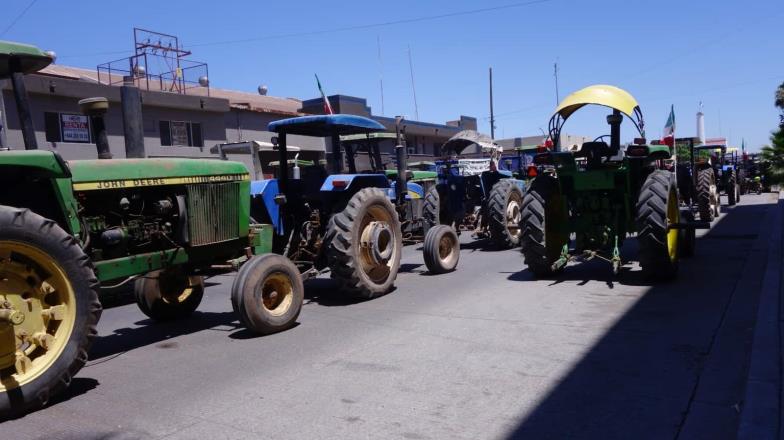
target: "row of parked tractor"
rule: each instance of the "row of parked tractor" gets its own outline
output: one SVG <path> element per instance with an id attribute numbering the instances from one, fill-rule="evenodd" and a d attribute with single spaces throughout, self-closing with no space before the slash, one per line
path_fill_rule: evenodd
<path id="1" fill-rule="evenodd" d="M 676 276 L 679 258 L 694 254 L 695 229 L 709 227 L 719 208 L 719 191 L 724 191 L 733 205 L 741 193 L 733 164 L 700 155 L 703 147 L 688 139 L 690 162 L 678 165 L 670 145 L 646 142 L 642 114 L 633 96 L 618 88 L 600 85 L 577 91 L 562 101 L 551 118 L 548 142 L 507 155 L 491 138 L 472 131 L 460 132 L 442 146 L 440 161 L 409 167 L 400 132 L 391 134 L 375 120 L 353 115 L 313 115 L 270 122 L 277 157 L 276 175 L 262 179 L 260 151 L 253 144 L 217 146 L 222 157 L 244 153 L 252 155 L 253 171 L 240 162 L 190 159 L 111 159 L 102 117 L 110 104 L 103 98 L 80 100 L 82 111 L 91 117 L 99 160 L 64 161 L 56 152 L 37 149 L 23 78 L 51 64 L 50 56 L 29 45 L 0 42 L 0 79 L 11 79 L 26 148 L 0 151 L 0 401 L 0 417 L 11 417 L 39 407 L 67 386 L 86 361 L 101 312 L 101 290 L 108 287 L 132 286 L 137 304 L 148 317 L 159 321 L 187 317 L 198 307 L 205 289 L 204 278 L 236 272 L 230 294 L 232 307 L 243 326 L 260 335 L 284 331 L 295 324 L 302 306 L 305 280 L 328 272 L 341 292 L 367 300 L 391 291 L 399 270 L 404 242 L 422 244 L 424 265 L 436 275 L 457 269 L 461 232 L 501 249 L 520 247 L 526 267 L 537 276 L 552 276 L 573 260 L 598 258 L 608 261 L 616 273 L 623 265 L 620 250 L 625 239 L 636 235 L 642 272 L 659 280 Z M 606 106 L 609 133 L 570 151 L 560 144 L 562 128 L 573 113 L 587 105 Z M 287 141 L 293 134 L 329 138 L 328 163 L 311 163 L 293 158 Z M 392 137 L 397 141 L 395 159 L 385 164 L 378 141 Z M 637 138 L 627 146 L 621 146 L 621 124 L 626 118 L 633 125 Z M 473 145 L 485 153 L 484 159 L 466 160 L 460 155 Z M 140 113 L 126 112 L 126 127 L 137 126 Z"/>

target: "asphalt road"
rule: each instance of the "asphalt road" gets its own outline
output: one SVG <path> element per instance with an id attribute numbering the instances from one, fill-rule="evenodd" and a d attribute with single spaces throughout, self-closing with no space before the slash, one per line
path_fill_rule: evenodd
<path id="1" fill-rule="evenodd" d="M 252 337 L 235 321 L 228 298 L 231 276 L 214 277 L 199 311 L 189 320 L 173 324 L 153 324 L 132 304 L 105 309 L 89 364 L 78 374 L 68 392 L 43 410 L 0 425 L 3 439 L 328 439 L 400 438 L 405 439 L 589 438 L 665 439 L 670 438 L 735 438 L 752 335 L 776 195 L 745 196 L 741 205 L 726 209 L 711 231 L 698 239 L 696 257 L 683 261 L 677 282 L 652 285 L 641 278 L 637 265 L 628 263 L 620 276 L 613 277 L 607 264 L 597 261 L 571 266 L 555 280 L 532 280 L 518 251 L 494 251 L 463 236 L 464 245 L 458 271 L 437 277 L 426 274 L 419 246 L 407 246 L 396 291 L 378 299 L 357 303 L 341 298 L 327 278 L 306 283 L 307 297 L 297 328 L 267 337 Z M 637 252 L 632 239 L 622 254 L 631 259 Z"/>

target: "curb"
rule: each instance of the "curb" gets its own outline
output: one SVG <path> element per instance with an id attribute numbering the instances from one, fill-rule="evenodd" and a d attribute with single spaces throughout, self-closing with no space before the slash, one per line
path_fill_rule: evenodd
<path id="1" fill-rule="evenodd" d="M 767 250 L 767 261 L 763 277 L 752 348 L 744 400 L 737 435 L 737 439 L 748 440 L 780 439 L 781 394 L 782 390 L 781 375 L 781 359 L 780 314 L 782 287 L 782 234 L 784 203 L 784 198 L 780 193 L 773 215 L 772 229 Z"/>

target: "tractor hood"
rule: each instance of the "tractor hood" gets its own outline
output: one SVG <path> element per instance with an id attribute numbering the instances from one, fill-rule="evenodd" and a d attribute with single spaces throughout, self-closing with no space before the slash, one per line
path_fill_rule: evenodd
<path id="1" fill-rule="evenodd" d="M 150 186 L 184 184 L 222 182 L 242 180 L 249 180 L 249 174 L 244 164 L 239 162 L 192 159 L 162 158 L 160 159 L 120 159 L 98 160 L 79 160 L 67 162 L 72 174 L 73 187 L 75 191 L 120 188 L 129 188 Z"/>
<path id="2" fill-rule="evenodd" d="M 448 154 L 453 152 L 457 155 L 461 154 L 463 150 L 472 145 L 476 144 L 480 146 L 483 152 L 488 152 L 499 151 L 503 148 L 497 144 L 488 136 L 473 130 L 463 130 L 452 137 L 443 144 L 441 148 L 442 154 Z"/>

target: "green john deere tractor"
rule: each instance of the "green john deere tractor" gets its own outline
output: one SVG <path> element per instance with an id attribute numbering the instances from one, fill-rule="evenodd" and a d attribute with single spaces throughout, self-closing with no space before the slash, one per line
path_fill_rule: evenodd
<path id="1" fill-rule="evenodd" d="M 538 154 L 535 158 L 536 165 L 553 171 L 539 174 L 529 183 L 522 205 L 522 251 L 527 267 L 538 276 L 547 276 L 564 268 L 570 260 L 600 258 L 612 264 L 614 273 L 618 272 L 622 264 L 619 250 L 626 236 L 636 233 L 639 244 L 639 258 L 644 274 L 662 279 L 676 276 L 681 247 L 693 246 L 693 232 L 695 224 L 682 221 L 674 173 L 663 168 L 663 162 L 671 157 L 670 147 L 645 144 L 642 113 L 636 101 L 629 93 L 612 86 L 594 85 L 571 94 L 560 103 L 550 121 L 550 137 L 555 143 L 555 150 Z M 583 144 L 579 151 L 559 151 L 560 134 L 566 120 L 585 105 L 597 105 L 610 108 L 613 112 L 607 117 L 610 133 Z M 640 136 L 622 152 L 621 146 L 621 126 L 624 114 L 632 121 Z"/>
<path id="2" fill-rule="evenodd" d="M 35 47 L 0 41 L 0 79 L 11 78 L 26 150 L 0 150 L 0 345 L 0 420 L 43 405 L 54 395 L 66 388 L 86 361 L 102 309 L 100 298 L 101 288 L 133 282 L 136 300 L 141 310 L 153 320 L 169 320 L 191 315 L 203 296 L 205 276 L 239 270 L 231 290 L 231 302 L 242 323 L 255 333 L 264 334 L 285 330 L 295 324 L 303 298 L 302 280 L 295 265 L 282 256 L 271 254 L 273 235 L 271 224 L 250 224 L 250 177 L 244 165 L 235 162 L 183 159 L 105 159 L 66 162 L 53 151 L 38 150 L 23 77 L 50 64 L 51 58 Z M 90 116 L 100 158 L 111 157 L 102 118 L 109 104 L 103 97 L 80 101 L 83 110 Z"/>

